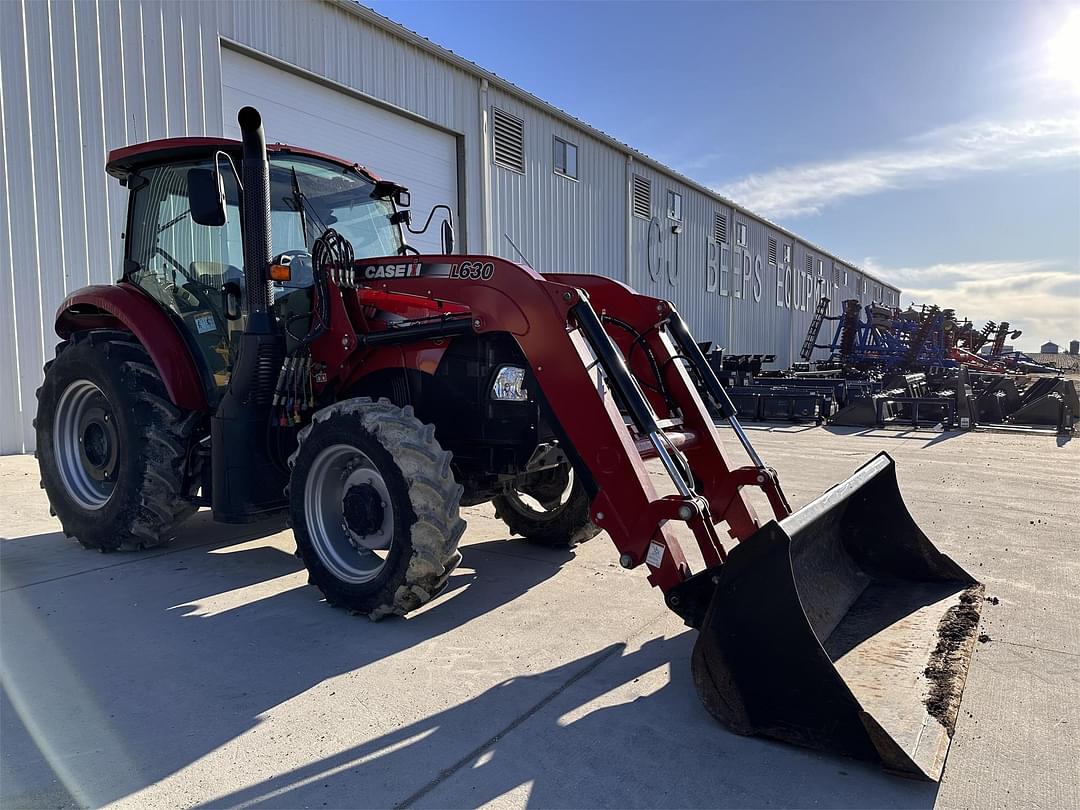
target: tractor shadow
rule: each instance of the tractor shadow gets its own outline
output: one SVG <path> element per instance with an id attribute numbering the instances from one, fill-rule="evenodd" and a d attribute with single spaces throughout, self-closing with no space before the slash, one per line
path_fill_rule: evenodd
<path id="1" fill-rule="evenodd" d="M 375 622 L 328 607 L 293 553 L 292 537 L 261 539 L 280 531 L 279 523 L 224 528 L 200 513 L 183 525 L 170 546 L 133 554 L 103 554 L 85 550 L 59 532 L 0 540 L 3 581 L 0 634 L 4 700 L 0 728 L 5 754 L 5 786 L 0 804 L 24 806 L 45 795 L 65 796 L 82 805 L 101 805 L 149 787 L 258 725 L 262 714 L 338 675 L 352 673 L 434 639 L 510 602 L 556 574 L 575 554 L 565 550 L 530 550 L 527 561 L 514 551 L 514 539 L 462 545 L 463 561 L 438 599 L 406 618 Z M 8 752 L 26 755 L 25 767 L 8 760 Z"/>
<path id="2" fill-rule="evenodd" d="M 629 653 L 621 642 L 543 673 L 505 680 L 474 698 L 362 744 L 200 805 L 205 810 L 220 806 L 301 807 L 317 806 L 469 808 L 494 803 L 544 808 L 607 807 L 724 807 L 824 806 L 836 808 L 932 808 L 938 785 L 886 776 L 876 765 L 825 755 L 762 739 L 741 737 L 726 731 L 704 711 L 693 689 L 689 663 L 693 632 L 669 638 L 656 637 Z M 425 763 L 437 762 L 456 746 L 461 732 L 480 717 L 500 717 L 507 705 L 523 707 L 521 715 L 447 768 L 427 767 L 428 781 L 397 795 L 372 792 L 401 774 L 415 773 Z M 552 692 L 544 684 L 563 684 Z"/>
<path id="3" fill-rule="evenodd" d="M 327 607 L 282 539 L 259 540 L 276 525 L 224 529 L 197 515 L 167 550 L 120 556 L 86 552 L 80 568 L 46 581 L 18 577 L 34 552 L 50 559 L 80 551 L 58 533 L 2 541 L 6 589 L 0 613 L 4 696 L 2 723 L 6 765 L 4 805 L 100 805 L 127 797 L 172 776 L 171 798 L 201 796 L 207 807 L 246 805 L 289 807 L 477 806 L 515 791 L 513 801 L 539 807 L 623 806 L 750 807 L 767 806 L 932 807 L 937 787 L 890 777 L 871 765 L 729 733 L 701 709 L 688 669 L 693 632 L 654 638 L 628 654 L 623 643 L 599 647 L 558 666 L 533 672 L 526 662 L 492 664 L 487 656 L 531 652 L 489 645 L 481 630 L 459 631 L 482 615 L 508 609 L 520 623 L 547 606 L 546 596 L 524 608 L 512 603 L 558 573 L 575 554 L 500 540 L 466 543 L 461 566 L 438 601 L 407 618 L 374 623 Z M 256 733 L 271 709 L 294 718 L 297 734 L 279 734 L 233 765 L 240 790 L 220 796 L 222 780 L 199 784 L 199 760 L 240 736 Z M 425 677 L 424 662 L 448 653 L 480 673 L 494 666 L 530 674 L 505 679 L 465 700 L 451 699 L 459 690 L 469 695 L 468 678 Z M 313 750 L 305 765 L 283 772 L 275 766 L 275 749 L 296 752 L 285 735 L 311 740 L 311 730 L 329 735 L 329 756 Z M 565 609 L 529 633 L 550 647 L 574 632 L 550 623 L 565 620 Z M 406 693 L 419 710 L 393 728 L 392 692 Z M 348 704 L 335 704 L 328 681 L 345 674 L 353 683 Z M 588 593 L 578 620 L 589 622 Z M 388 731 L 369 732 L 373 719 Z"/>

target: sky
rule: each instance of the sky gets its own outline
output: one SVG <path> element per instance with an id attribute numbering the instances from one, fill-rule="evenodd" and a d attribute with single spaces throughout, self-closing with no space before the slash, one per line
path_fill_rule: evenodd
<path id="1" fill-rule="evenodd" d="M 728 197 L 902 287 L 905 302 L 939 304 L 977 322 L 1006 320 L 1025 332 L 1015 345 L 1030 352 L 1049 339 L 1063 346 L 1080 337 L 1080 3 L 1019 2 L 745 2 L 380 2 L 366 3 L 383 14 Z"/>

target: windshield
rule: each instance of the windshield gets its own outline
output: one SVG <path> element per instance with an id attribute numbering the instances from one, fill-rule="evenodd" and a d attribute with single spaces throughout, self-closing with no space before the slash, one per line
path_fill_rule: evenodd
<path id="1" fill-rule="evenodd" d="M 310 251 L 314 242 L 326 228 L 333 228 L 350 242 L 357 258 L 398 255 L 402 243 L 399 228 L 389 221 L 394 209 L 389 200 L 372 198 L 374 184 L 355 171 L 313 158 L 291 155 L 274 155 L 270 162 L 272 250 L 275 255 L 292 251 Z"/>

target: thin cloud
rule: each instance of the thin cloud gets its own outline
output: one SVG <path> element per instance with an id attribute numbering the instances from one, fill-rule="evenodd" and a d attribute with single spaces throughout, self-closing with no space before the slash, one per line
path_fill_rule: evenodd
<path id="1" fill-rule="evenodd" d="M 1065 346 L 1071 339 L 1080 339 L 1080 297 L 1074 293 L 1080 283 L 1080 267 L 1050 260 L 998 261 L 979 261 L 893 268 L 884 266 L 871 257 L 862 263 L 867 270 L 895 281 L 902 289 L 902 303 L 929 304 L 955 309 L 960 317 L 968 318 L 981 327 L 987 320 L 1006 321 L 1024 333 L 1015 345 L 1024 351 L 1037 351 L 1040 345 L 1049 340 Z"/>
<path id="2" fill-rule="evenodd" d="M 960 174 L 1056 163 L 1080 158 L 1080 116 L 1078 116 L 949 126 L 908 139 L 894 149 L 863 153 L 839 160 L 808 163 L 751 175 L 716 190 L 752 210 L 772 218 L 792 218 L 818 213 L 828 205 L 847 198 L 864 196 L 891 190 L 924 186 L 952 178 Z"/>

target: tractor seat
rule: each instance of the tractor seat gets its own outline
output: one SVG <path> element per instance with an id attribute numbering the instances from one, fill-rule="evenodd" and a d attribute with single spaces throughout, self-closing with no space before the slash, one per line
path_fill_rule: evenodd
<path id="1" fill-rule="evenodd" d="M 234 265 L 213 261 L 192 261 L 189 268 L 191 276 L 207 287 L 218 289 L 227 282 L 234 281 L 242 285 L 243 281 L 243 271 Z"/>

